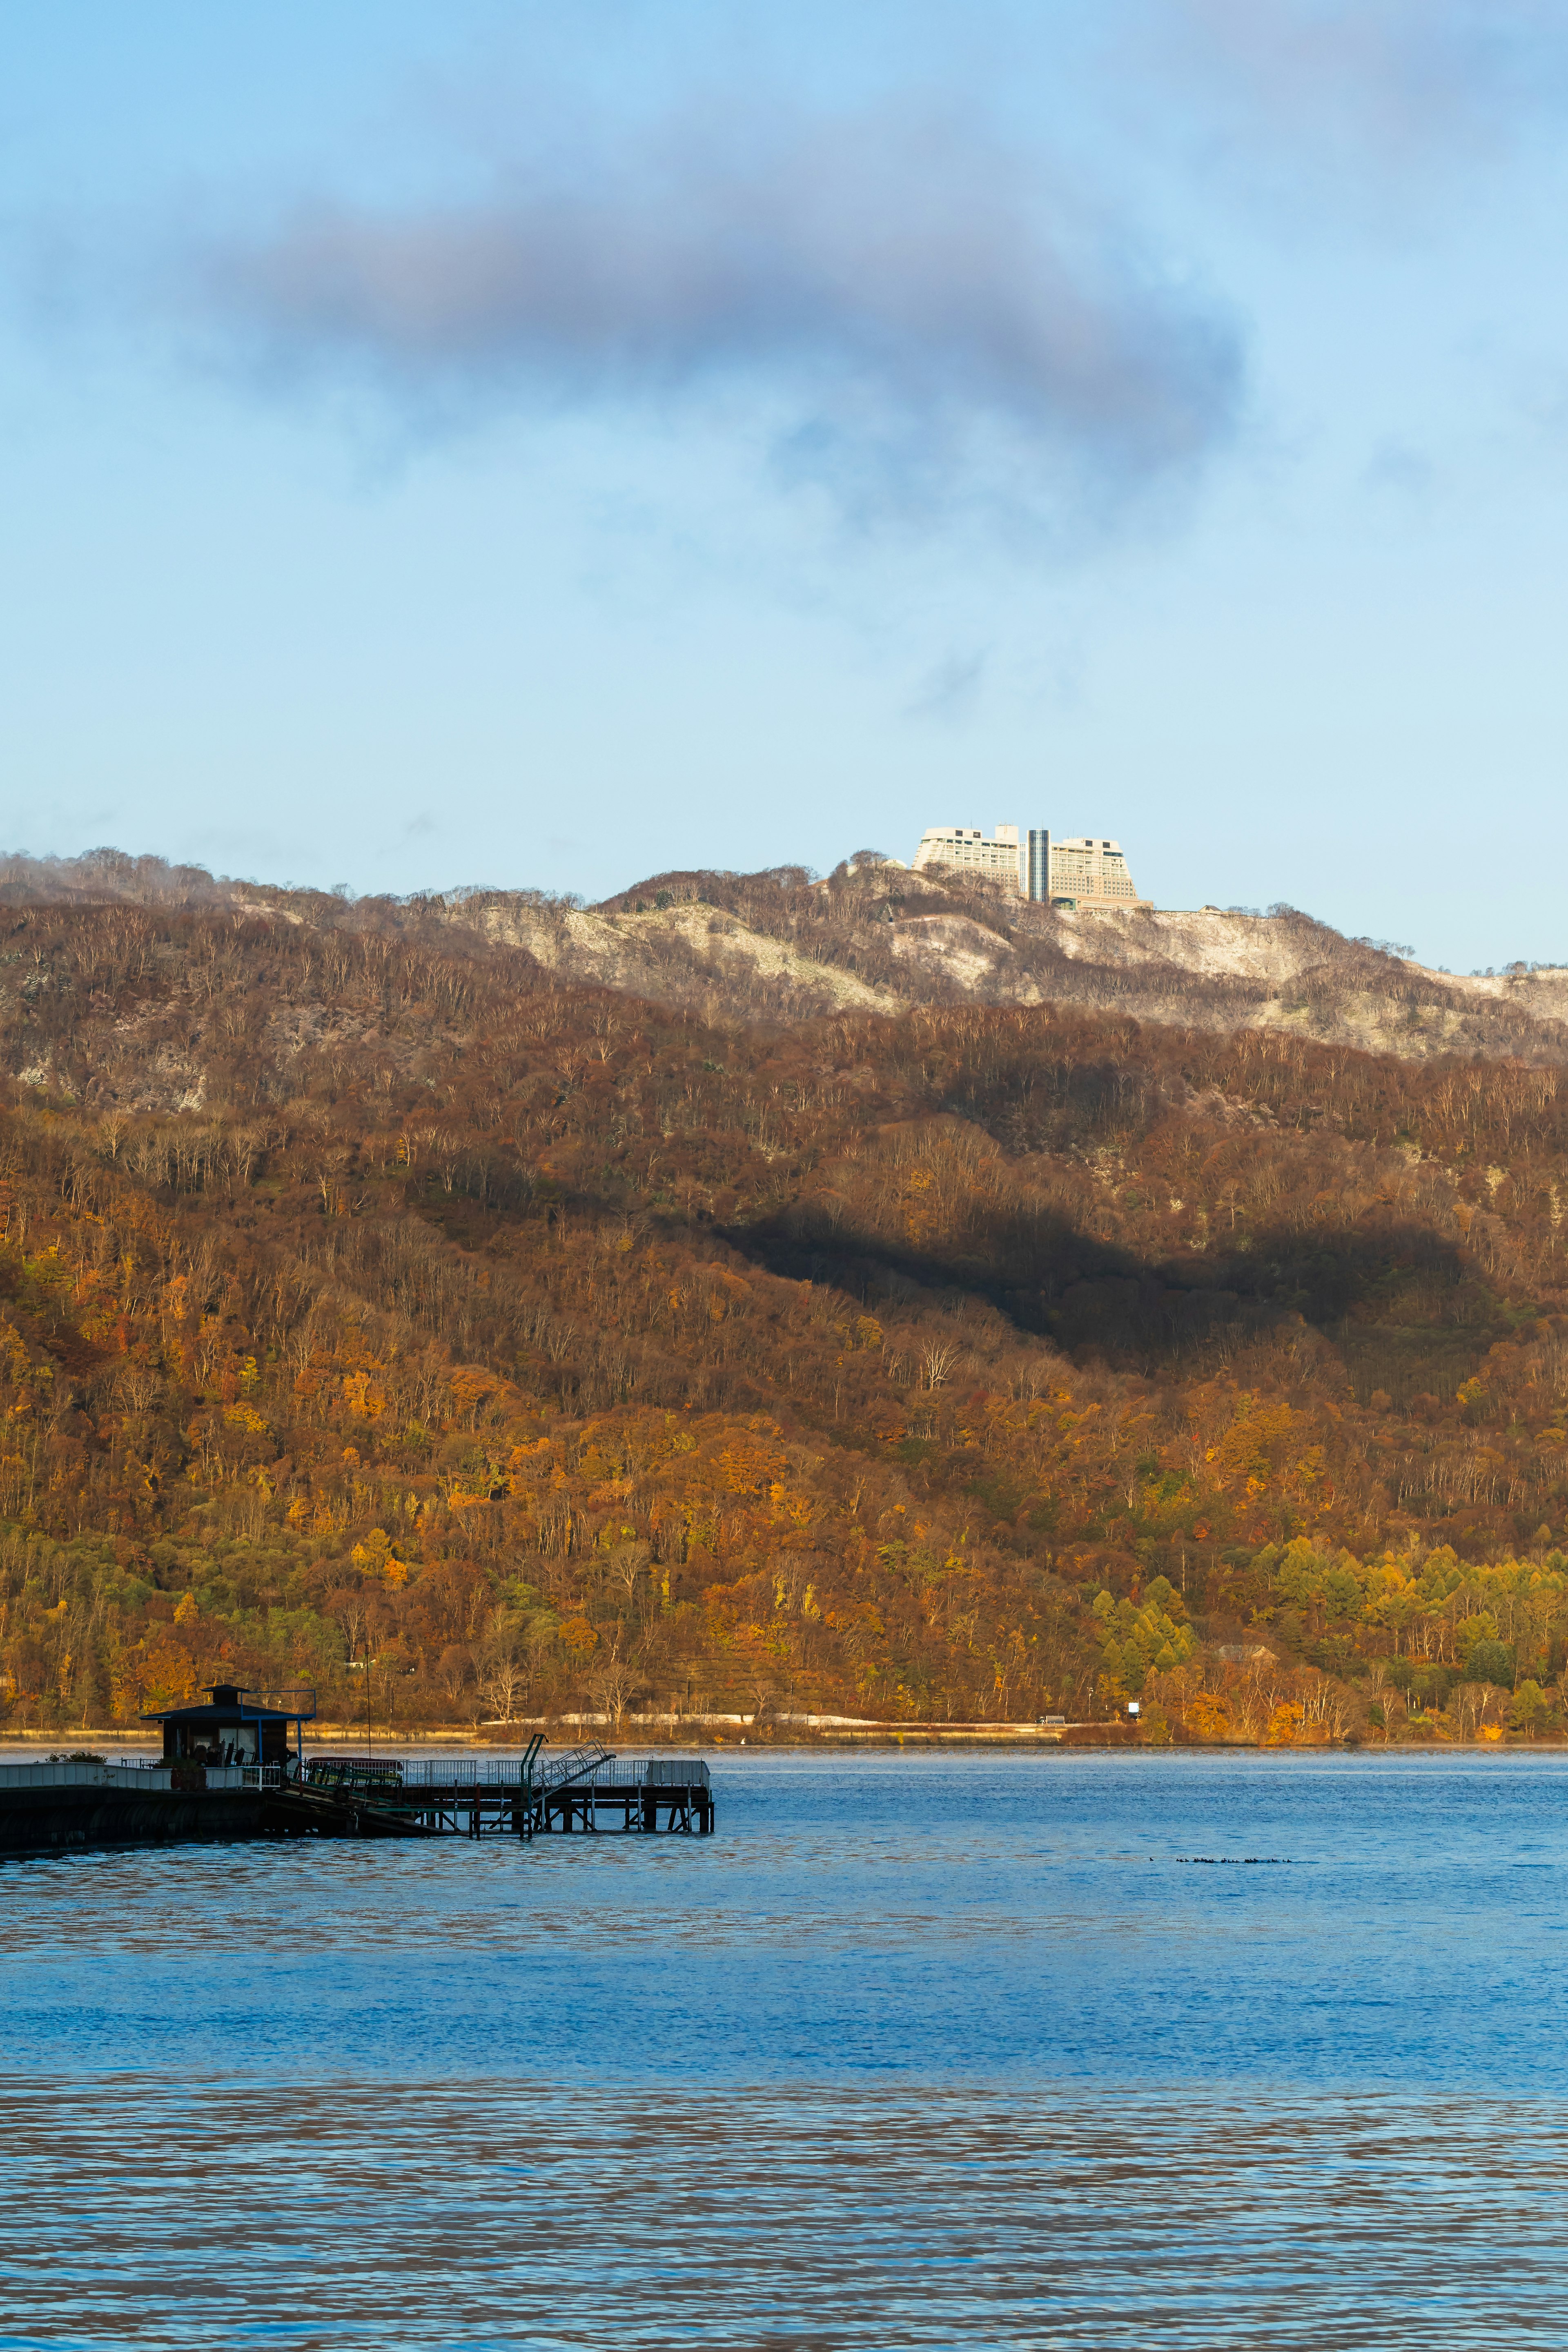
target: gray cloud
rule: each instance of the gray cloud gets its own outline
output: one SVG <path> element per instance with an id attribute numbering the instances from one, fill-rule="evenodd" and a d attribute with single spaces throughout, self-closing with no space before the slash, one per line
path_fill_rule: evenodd
<path id="1" fill-rule="evenodd" d="M 845 502 L 993 497 L 1026 507 L 1119 505 L 1189 474 L 1233 429 L 1243 375 L 1238 333 L 1218 307 L 1174 283 L 1088 206 L 1009 158 L 975 129 L 884 117 L 717 137 L 685 123 L 656 140 L 584 155 L 571 172 L 520 169 L 483 201 L 395 212 L 329 201 L 304 203 L 263 231 L 207 243 L 186 275 L 187 299 L 221 349 L 280 382 L 366 374 L 416 414 L 479 404 L 632 404 L 662 411 L 705 402 L 765 425 L 785 472 L 827 484 Z"/>
<path id="2" fill-rule="evenodd" d="M 1560 0 L 1161 0 L 1152 16 L 1166 61 L 1180 58 L 1189 82 L 1195 70 L 1234 103 L 1243 132 L 1254 142 L 1288 136 L 1295 161 L 1357 168 L 1384 178 L 1434 163 L 1446 171 L 1459 156 L 1495 152 L 1530 121 L 1559 110 L 1568 93 L 1568 16 Z M 1275 165 L 1290 161 L 1274 146 Z"/>
<path id="3" fill-rule="evenodd" d="M 990 656 L 985 649 L 963 653 L 953 651 L 927 672 L 908 706 L 909 717 L 955 726 L 972 717 L 980 697 Z"/>

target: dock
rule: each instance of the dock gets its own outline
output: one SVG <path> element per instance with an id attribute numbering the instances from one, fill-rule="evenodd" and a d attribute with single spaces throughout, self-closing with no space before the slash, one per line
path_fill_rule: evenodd
<path id="1" fill-rule="evenodd" d="M 0 1857 L 139 1845 L 307 1838 L 506 1837 L 526 1843 L 540 1835 L 621 1833 L 708 1835 L 715 1825 L 710 1769 L 700 1759 L 620 1759 L 598 1745 L 543 1756 L 538 1736 L 521 1758 L 411 1759 L 285 1755 L 277 1761 L 197 1762 L 184 1755 L 154 1761 L 71 1759 L 0 1766 Z"/>
<path id="2" fill-rule="evenodd" d="M 540 1760 L 542 1741 L 536 1738 L 521 1759 L 439 1759 L 406 1762 L 344 1758 L 310 1759 L 302 1787 L 283 1793 L 307 1807 L 324 1806 L 355 1816 L 355 1828 L 326 1833 L 511 1836 L 528 1841 L 540 1834 L 600 1833 L 605 1827 L 623 1833 L 710 1834 L 715 1811 L 709 1768 L 700 1759 L 618 1759 L 601 1746 L 580 1748 Z"/>

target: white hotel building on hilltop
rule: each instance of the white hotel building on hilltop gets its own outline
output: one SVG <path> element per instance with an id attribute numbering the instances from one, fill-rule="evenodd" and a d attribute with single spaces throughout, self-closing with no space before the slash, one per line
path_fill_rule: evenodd
<path id="1" fill-rule="evenodd" d="M 925 831 L 912 866 L 916 871 L 945 868 L 991 878 L 1021 897 L 1067 909 L 1142 909 L 1152 904 L 1139 898 L 1119 843 L 1103 838 L 1053 836 L 1048 831 L 998 824 L 992 837 L 970 828 L 930 828 Z"/>

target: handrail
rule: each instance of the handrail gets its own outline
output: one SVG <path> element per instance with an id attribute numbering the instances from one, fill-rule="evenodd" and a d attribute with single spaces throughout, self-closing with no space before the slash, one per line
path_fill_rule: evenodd
<path id="1" fill-rule="evenodd" d="M 313 1756 L 307 1760 L 305 1785 L 325 1790 L 343 1789 L 392 1795 L 404 1789 L 509 1787 L 559 1788 L 597 1770 L 608 1759 L 610 1752 L 598 1746 L 567 1751 L 552 1759 L 538 1772 L 532 1769 L 539 1745 L 532 1742 L 530 1753 L 519 1758 L 366 1759 L 360 1757 Z"/>
<path id="2" fill-rule="evenodd" d="M 601 1744 L 595 1743 L 566 1751 L 548 1762 L 539 1773 L 535 1784 L 542 1792 L 559 1789 L 595 1770 L 603 1763 L 613 1760 L 612 1753 Z"/>
<path id="3" fill-rule="evenodd" d="M 331 1757 L 315 1756 L 307 1759 L 304 1775 L 306 1785 L 326 1789 L 339 1788 L 383 1790 L 395 1789 L 403 1783 L 408 1768 L 398 1759 L 371 1759 L 350 1755 Z"/>
<path id="4" fill-rule="evenodd" d="M 618 1759 L 609 1755 L 594 1769 L 592 1778 L 596 1788 L 710 1786 L 710 1775 L 707 1763 L 699 1758 L 670 1759 L 640 1758 Z"/>
<path id="5" fill-rule="evenodd" d="M 321 1789 L 349 1789 L 396 1801 L 398 1792 L 439 1790 L 527 1789 L 541 1796 L 589 1779 L 616 1786 L 633 1784 L 647 1777 L 701 1780 L 707 1768 L 700 1763 L 652 1768 L 641 1763 L 616 1763 L 613 1752 L 595 1743 L 551 1757 L 540 1770 L 531 1769 L 533 1756 L 509 1759 L 459 1758 L 363 1759 L 313 1757 L 307 1762 L 306 1785 Z"/>
<path id="6" fill-rule="evenodd" d="M 528 1789 L 541 1796 L 585 1780 L 603 1787 L 666 1786 L 710 1786 L 709 1766 L 700 1759 L 619 1759 L 600 1745 L 565 1751 L 549 1759 L 539 1772 L 530 1772 L 529 1759 L 460 1758 L 413 1759 L 312 1758 L 308 1760 L 305 1785 L 325 1790 L 338 1789 L 384 1797 L 395 1802 L 399 1791 L 439 1790 Z"/>

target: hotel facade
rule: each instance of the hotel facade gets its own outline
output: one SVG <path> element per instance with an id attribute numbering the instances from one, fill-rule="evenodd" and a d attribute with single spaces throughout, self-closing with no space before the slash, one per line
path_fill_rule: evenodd
<path id="1" fill-rule="evenodd" d="M 1029 900 L 1067 909 L 1146 908 L 1152 904 L 1139 898 L 1119 842 L 1100 837 L 1062 837 L 1045 830 L 999 824 L 989 836 L 973 828 L 927 828 L 912 865 L 915 871 L 949 871 L 984 877 Z"/>

